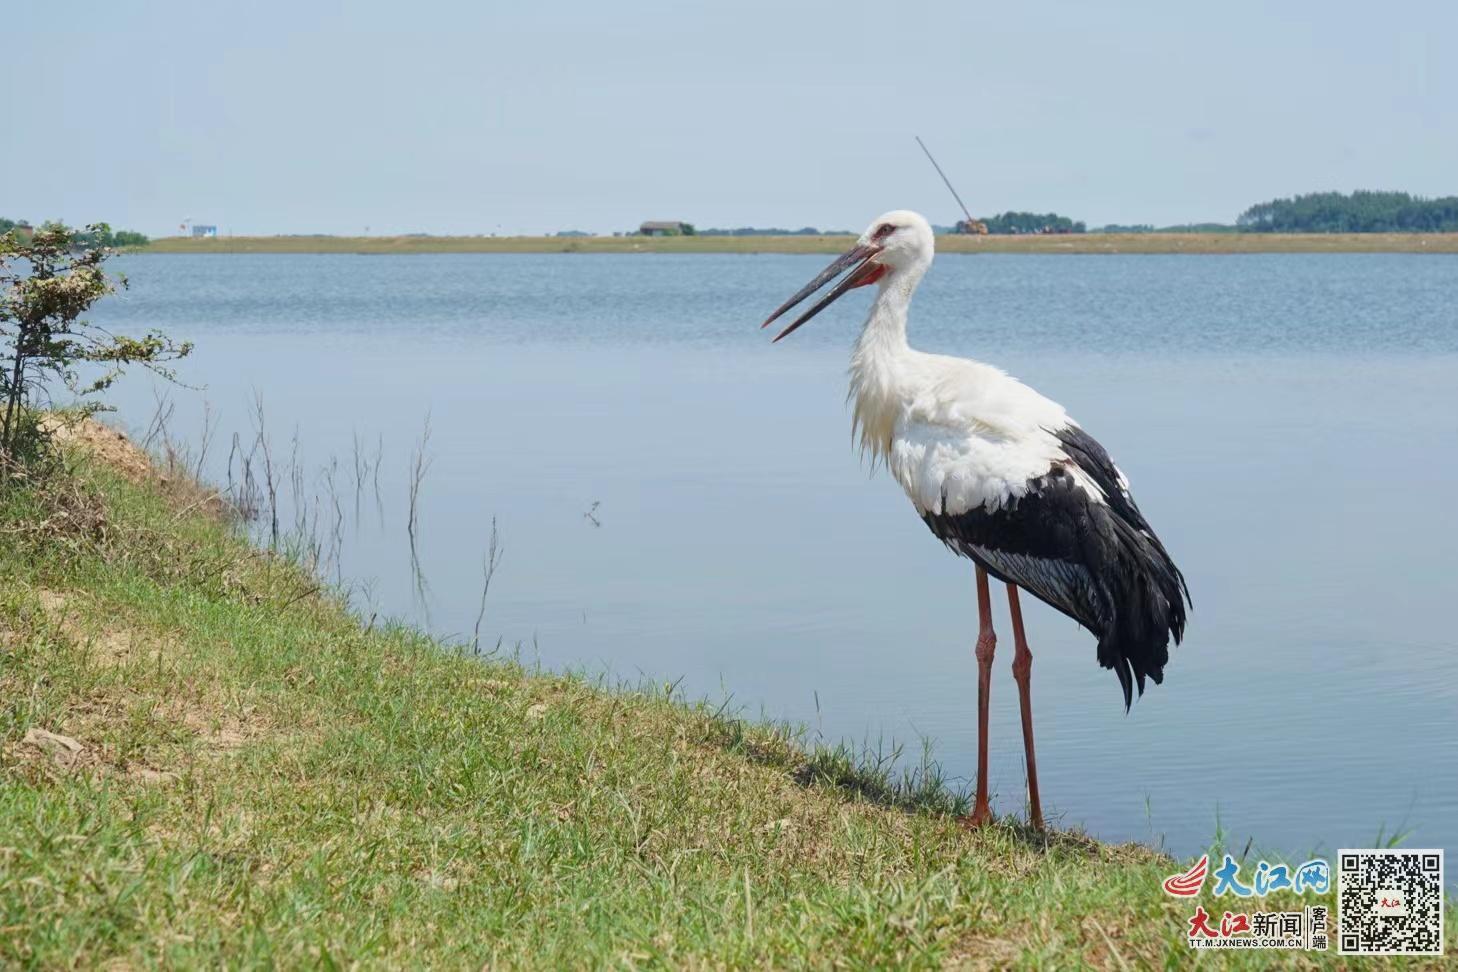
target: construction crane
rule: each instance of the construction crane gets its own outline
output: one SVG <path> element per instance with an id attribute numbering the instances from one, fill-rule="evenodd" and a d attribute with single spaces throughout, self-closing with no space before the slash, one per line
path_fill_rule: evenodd
<path id="1" fill-rule="evenodd" d="M 916 140 L 964 213 L 965 219 L 956 223 L 955 231 L 960 234 L 975 235 L 987 235 L 989 231 L 985 223 L 972 217 L 969 211 L 943 171 L 919 136 L 915 136 Z"/>

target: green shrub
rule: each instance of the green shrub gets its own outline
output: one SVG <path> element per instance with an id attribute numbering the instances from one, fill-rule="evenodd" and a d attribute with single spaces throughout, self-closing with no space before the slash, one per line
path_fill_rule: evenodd
<path id="1" fill-rule="evenodd" d="M 109 226 L 100 222 L 79 232 L 58 223 L 47 223 L 27 238 L 13 230 L 0 235 L 0 466 L 12 466 L 43 447 L 46 426 L 35 419 L 34 410 L 52 405 L 61 388 L 82 399 L 106 390 L 127 365 L 139 364 L 171 379 L 172 373 L 164 364 L 188 354 L 192 345 L 175 343 L 160 333 L 150 332 L 139 338 L 114 335 L 87 322 L 82 316 L 96 301 L 127 284 L 123 277 L 106 273 L 103 264 L 115 251 L 103 242 L 113 238 Z M 104 407 L 94 400 L 83 404 L 82 411 L 94 412 Z"/>

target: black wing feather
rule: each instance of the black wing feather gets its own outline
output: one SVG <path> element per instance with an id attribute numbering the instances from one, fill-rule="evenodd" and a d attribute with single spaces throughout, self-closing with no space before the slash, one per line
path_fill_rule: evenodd
<path id="1" fill-rule="evenodd" d="M 1193 606 L 1186 581 L 1137 505 L 1113 459 L 1099 442 L 1077 424 L 1072 423 L 1066 427 L 1053 432 L 1072 461 L 1100 487 L 1113 510 L 1131 527 L 1143 534 L 1153 545 L 1166 567 L 1177 581 L 1178 592 L 1173 600 Z M 1182 609 L 1179 618 L 1180 630 L 1174 634 L 1178 645 L 1185 619 Z"/>
<path id="2" fill-rule="evenodd" d="M 996 578 L 1020 586 L 1098 635 L 1098 661 L 1117 673 L 1128 709 L 1136 686 L 1142 695 L 1146 678 L 1161 683 L 1171 636 L 1178 645 L 1184 633 L 1188 590 L 1183 577 L 1125 487 L 1117 468 L 1101 445 L 1075 424 L 1053 432 L 1064 448 L 1068 460 L 1054 463 L 1047 474 L 1030 481 L 1024 494 L 994 512 L 982 507 L 959 514 L 924 514 L 931 531 L 955 551 L 974 560 Z M 1104 493 L 1102 498 L 1091 496 L 1071 472 L 1074 465 Z"/>

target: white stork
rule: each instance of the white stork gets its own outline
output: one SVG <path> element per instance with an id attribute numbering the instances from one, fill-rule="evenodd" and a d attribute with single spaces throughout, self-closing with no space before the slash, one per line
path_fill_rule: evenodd
<path id="1" fill-rule="evenodd" d="M 906 337 L 909 301 L 934 257 L 934 232 L 921 214 L 895 210 L 878 218 L 849 250 L 768 317 L 765 327 L 848 269 L 847 275 L 826 295 L 776 336 L 779 341 L 854 287 L 880 285 L 851 358 L 850 379 L 855 425 L 864 452 L 887 466 L 933 533 L 955 552 L 975 562 L 980 631 L 977 639 L 979 732 L 977 788 L 969 825 L 989 823 L 987 747 L 989 690 L 995 645 L 988 574 L 1006 583 L 1015 648 L 1012 670 L 1019 689 L 1032 826 L 1043 828 L 1036 772 L 1029 685 L 1032 657 L 1025 638 L 1018 594 L 1019 586 L 1096 634 L 1098 663 L 1116 672 L 1128 711 L 1136 684 L 1141 695 L 1147 679 L 1161 683 L 1171 636 L 1178 645 L 1184 631 L 1189 593 L 1183 577 L 1134 501 L 1127 480 L 1103 448 L 1058 405 L 990 364 L 912 350 Z"/>

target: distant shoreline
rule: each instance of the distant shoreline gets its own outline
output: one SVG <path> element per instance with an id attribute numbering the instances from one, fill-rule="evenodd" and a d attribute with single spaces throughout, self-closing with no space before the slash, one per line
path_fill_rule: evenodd
<path id="1" fill-rule="evenodd" d="M 131 251 L 139 253 L 404 254 L 459 253 L 837 253 L 846 249 L 852 237 L 841 235 L 821 236 L 511 237 L 383 236 L 376 237 L 298 236 L 192 238 L 168 236 Z M 1261 233 L 1163 233 L 993 236 L 942 235 L 936 239 L 939 253 L 1126 254 L 1348 253 L 1458 253 L 1458 233 L 1271 234 Z"/>

